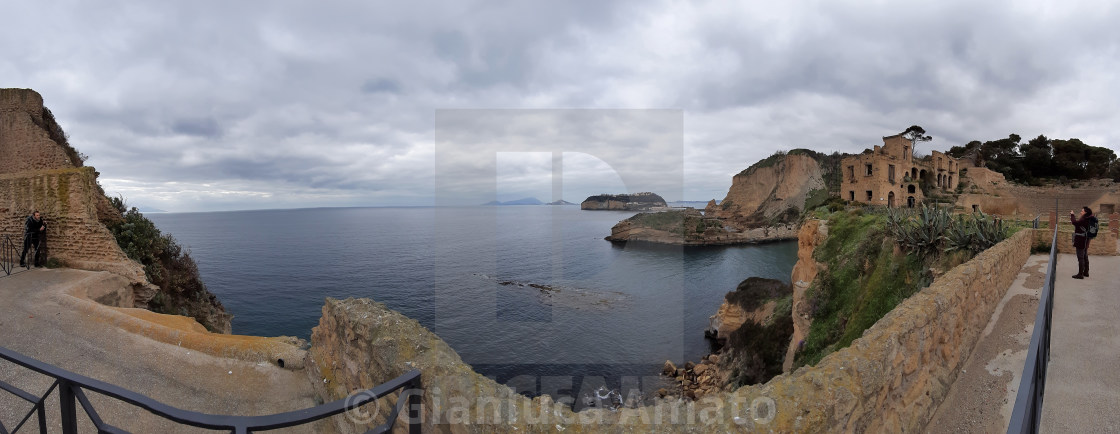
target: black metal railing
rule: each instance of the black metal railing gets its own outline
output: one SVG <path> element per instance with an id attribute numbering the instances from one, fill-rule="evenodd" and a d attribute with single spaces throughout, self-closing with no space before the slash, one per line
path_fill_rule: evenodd
<path id="1" fill-rule="evenodd" d="M 3 235 L 2 239 L 0 239 L 0 268 L 6 275 L 10 275 L 14 270 L 15 259 L 18 254 L 15 246 L 8 235 Z"/>
<path id="2" fill-rule="evenodd" d="M 1023 372 L 1007 433 L 1038 433 L 1040 425 L 1048 363 L 1050 359 L 1050 342 L 1052 322 L 1054 287 L 1056 276 L 1057 250 L 1057 239 L 1058 231 L 1056 226 L 1053 231 L 1049 261 L 1043 287 L 1040 296 L 1039 306 Z"/>
<path id="3" fill-rule="evenodd" d="M 32 404 L 32 408 L 10 432 L 0 421 L 0 434 L 14 433 L 24 426 L 33 415 L 37 415 L 40 433 L 46 433 L 45 401 L 57 388 L 63 434 L 77 433 L 77 403 L 81 406 L 99 433 L 126 433 L 121 429 L 105 423 L 93 407 L 87 396 L 87 390 L 139 407 L 165 419 L 188 426 L 241 433 L 270 430 L 307 424 L 357 408 L 399 390 L 401 391 L 397 404 L 388 415 L 385 423 L 367 432 L 379 433 L 390 432 L 401 411 L 407 406 L 409 434 L 419 434 L 421 429 L 420 407 L 422 394 L 420 372 L 414 370 L 371 389 L 354 394 L 347 398 L 305 409 L 263 416 L 246 416 L 214 415 L 179 409 L 162 403 L 143 395 L 97 380 L 79 375 L 1 347 L 0 358 L 52 378 L 54 382 L 41 397 L 1 381 L 0 388 Z"/>

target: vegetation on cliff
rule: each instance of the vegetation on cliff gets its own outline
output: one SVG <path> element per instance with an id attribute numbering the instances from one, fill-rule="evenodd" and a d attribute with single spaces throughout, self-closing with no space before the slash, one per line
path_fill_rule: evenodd
<path id="1" fill-rule="evenodd" d="M 736 387 L 753 384 L 761 384 L 782 373 L 782 366 L 787 346 L 793 333 L 792 306 L 792 291 L 789 284 L 778 280 L 752 277 L 741 282 L 735 290 L 726 294 L 725 299 L 728 303 L 738 305 L 744 312 L 752 312 L 769 302 L 775 302 L 774 311 L 761 323 L 747 320 L 737 329 L 728 335 L 727 341 L 721 352 L 721 363 L 724 369 L 731 371 L 727 381 Z"/>
<path id="2" fill-rule="evenodd" d="M 639 213 L 627 219 L 634 225 L 667 232 L 687 238 L 691 235 L 698 235 L 710 228 L 720 228 L 722 225 L 719 220 L 711 218 L 705 218 L 696 211 L 680 210 L 672 210 L 653 213 Z"/>
<path id="3" fill-rule="evenodd" d="M 112 204 L 120 214 L 120 220 L 108 226 L 118 244 L 127 256 L 143 265 L 147 280 L 160 288 L 148 303 L 148 308 L 154 312 L 192 317 L 212 332 L 229 333 L 231 315 L 227 314 L 218 298 L 208 291 L 200 278 L 197 267 L 189 252 L 183 249 L 171 235 L 161 233 L 155 225 L 134 207 L 129 209 L 121 198 L 110 198 Z"/>
<path id="4" fill-rule="evenodd" d="M 1013 232 L 1001 222 L 981 213 L 954 218 L 948 210 L 932 207 L 923 207 L 922 211 L 880 209 L 869 211 L 854 209 L 832 213 L 828 218 L 829 236 L 814 252 L 814 258 L 825 265 L 808 290 L 807 297 L 813 322 L 795 361 L 796 365 L 814 365 L 826 355 L 847 346 L 904 300 L 931 283 L 935 275 L 967 261 L 980 252 L 1007 238 Z"/>
<path id="5" fill-rule="evenodd" d="M 68 136 L 57 122 L 52 112 L 47 107 L 43 107 L 41 114 L 42 122 L 40 123 L 38 119 L 32 117 L 32 121 L 36 123 L 42 129 L 47 132 L 49 138 L 61 147 L 74 167 L 83 167 L 85 160 L 89 157 L 84 154 L 77 151 L 68 141 Z"/>

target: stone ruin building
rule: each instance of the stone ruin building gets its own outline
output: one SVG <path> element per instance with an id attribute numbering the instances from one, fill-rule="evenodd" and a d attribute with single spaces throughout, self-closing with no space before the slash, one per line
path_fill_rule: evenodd
<path id="1" fill-rule="evenodd" d="M 883 138 L 884 144 L 862 154 L 845 158 L 841 161 L 842 181 L 840 192 L 842 198 L 853 202 L 890 207 L 914 207 L 926 200 L 926 192 L 933 194 L 937 191 L 952 192 L 959 183 L 960 161 L 941 152 L 933 151 L 927 157 L 916 159 L 913 155 L 914 142 L 900 134 Z"/>

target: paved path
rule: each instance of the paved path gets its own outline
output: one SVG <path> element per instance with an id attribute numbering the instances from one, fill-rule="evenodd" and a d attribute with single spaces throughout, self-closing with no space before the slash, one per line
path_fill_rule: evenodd
<path id="1" fill-rule="evenodd" d="M 72 270 L 33 269 L 0 278 L 0 346 L 77 373 L 120 386 L 182 409 L 214 414 L 265 415 L 311 407 L 317 404 L 306 372 L 286 370 L 270 364 L 220 358 L 153 340 L 127 332 L 68 307 L 58 301 L 70 287 L 92 283 L 104 274 Z M 170 423 L 143 410 L 91 392 L 90 399 L 106 422 L 133 432 L 190 432 L 186 428 Z M 52 380 L 0 359 L 0 380 L 40 395 L 50 386 Z M 9 431 L 29 411 L 30 405 L 0 390 L 0 419 Z M 59 432 L 57 391 L 48 400 L 48 430 Z M 93 432 L 92 427 L 79 406 L 80 432 Z M 330 429 L 325 422 L 311 427 L 300 428 L 299 432 Z M 20 431 L 37 431 L 33 425 Z"/>
<path id="2" fill-rule="evenodd" d="M 1090 256 L 1090 277 L 1083 280 L 1071 279 L 1077 270 L 1077 260 L 1072 254 L 1059 255 L 1055 288 L 1051 352 L 1041 421 L 1043 433 L 1120 433 L 1120 256 Z"/>
<path id="3" fill-rule="evenodd" d="M 1010 419 L 1024 365 L 1038 307 L 1038 297 L 1044 282 L 1049 255 L 1032 255 L 1028 259 L 994 311 L 990 320 L 943 402 L 926 428 L 926 432 L 933 434 L 950 433 L 990 433 L 1005 432 Z"/>

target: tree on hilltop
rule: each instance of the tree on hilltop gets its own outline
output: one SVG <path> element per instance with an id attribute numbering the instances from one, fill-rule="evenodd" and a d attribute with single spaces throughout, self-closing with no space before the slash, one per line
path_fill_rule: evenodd
<path id="1" fill-rule="evenodd" d="M 916 149 L 917 142 L 924 142 L 932 140 L 932 136 L 926 134 L 926 131 L 920 126 L 916 125 L 912 125 L 902 132 L 902 137 L 910 141 L 912 145 L 911 149 Z"/>

